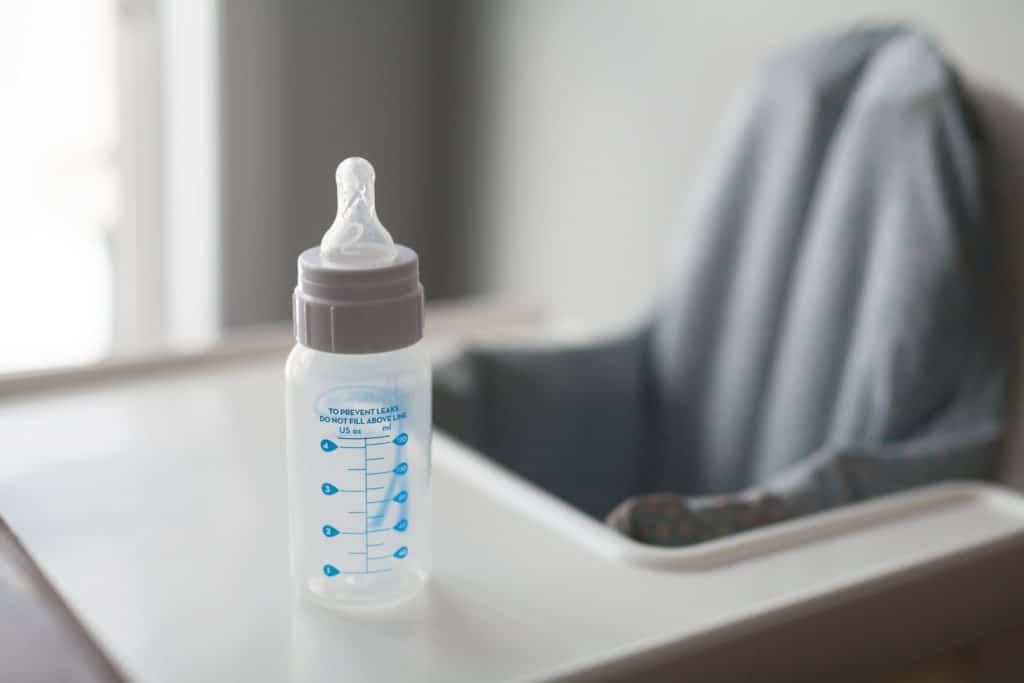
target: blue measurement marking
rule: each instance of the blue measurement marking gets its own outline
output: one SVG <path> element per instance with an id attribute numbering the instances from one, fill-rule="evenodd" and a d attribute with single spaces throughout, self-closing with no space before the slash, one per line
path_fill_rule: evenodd
<path id="1" fill-rule="evenodd" d="M 368 445 L 368 440 L 364 439 L 363 445 L 364 453 L 364 511 L 363 509 L 364 519 L 364 554 L 367 558 L 364 564 L 364 572 L 369 570 L 368 561 L 368 548 L 365 544 L 368 543 L 369 523 L 365 516 L 369 513 L 367 512 L 368 504 L 368 491 L 367 487 L 368 481 L 367 471 Z"/>
<path id="2" fill-rule="evenodd" d="M 399 503 L 405 503 L 408 499 L 408 492 L 404 490 L 398 493 L 397 495 L 390 499 L 390 500 Z M 380 503 L 386 503 L 389 499 L 384 498 L 379 500 L 367 501 L 371 504 Z"/>
<path id="3" fill-rule="evenodd" d="M 362 493 L 363 489 L 340 489 L 328 482 L 325 482 L 321 487 L 321 491 L 326 495 L 333 495 L 336 493 Z"/>
<path id="4" fill-rule="evenodd" d="M 337 444 L 328 439 L 323 439 L 320 443 L 321 450 L 323 450 L 326 454 L 338 449 L 361 449 L 361 446 L 346 446 Z"/>
<path id="5" fill-rule="evenodd" d="M 367 473 L 372 476 L 375 475 L 383 475 L 388 474 L 403 475 L 408 472 L 408 464 L 403 462 L 391 470 L 380 471 Z"/>
<path id="6" fill-rule="evenodd" d="M 369 486 L 369 476 L 402 475 L 408 473 L 408 463 L 401 462 L 392 469 L 380 471 L 369 471 L 369 462 L 388 461 L 386 456 L 369 456 L 370 446 L 385 446 L 391 443 L 403 447 L 408 441 L 408 435 L 403 433 L 393 439 L 388 436 L 369 437 L 361 436 L 334 436 L 337 441 L 349 443 L 336 443 L 328 439 L 323 439 L 320 445 L 323 452 L 331 452 L 338 449 L 363 450 L 364 461 L 362 467 L 346 467 L 347 471 L 364 471 L 364 486 L 360 489 L 341 489 L 329 482 L 324 482 L 320 488 L 325 495 L 333 495 L 337 493 L 364 493 L 364 510 L 348 510 L 348 514 L 364 516 L 364 529 L 360 531 L 342 531 L 326 523 L 321 529 L 324 536 L 330 538 L 339 535 L 364 536 L 364 550 L 347 552 L 351 555 L 364 557 L 364 571 L 345 571 L 327 563 L 322 569 L 325 576 L 369 574 L 388 572 L 391 568 L 370 569 L 369 561 L 379 562 L 395 558 L 402 559 L 410 552 L 405 545 L 389 554 L 380 550 L 387 545 L 382 542 L 369 543 L 369 535 L 391 531 L 404 532 L 408 527 L 408 520 L 401 517 L 393 527 L 371 528 L 369 519 L 381 520 L 387 517 L 386 508 L 378 509 L 383 511 L 373 515 L 368 515 L 368 506 L 372 504 L 386 504 L 392 501 L 402 504 L 408 500 L 409 494 L 403 489 L 393 496 L 370 500 L 369 491 L 382 491 L 394 487 L 394 481 L 387 485 Z M 370 548 L 375 548 L 379 554 L 370 555 Z"/>
<path id="7" fill-rule="evenodd" d="M 381 573 L 391 571 L 391 568 L 387 568 L 359 571 L 342 571 L 333 566 L 328 564 L 323 566 L 323 573 L 330 578 L 340 574 L 351 575 L 359 575 Z"/>

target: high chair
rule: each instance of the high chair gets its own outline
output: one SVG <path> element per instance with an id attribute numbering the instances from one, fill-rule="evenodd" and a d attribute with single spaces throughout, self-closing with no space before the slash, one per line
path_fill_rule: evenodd
<path id="1" fill-rule="evenodd" d="M 632 541 L 440 431 L 434 441 L 434 572 L 426 590 L 402 610 L 349 619 L 294 600 L 287 594 L 287 525 L 281 368 L 292 341 L 284 329 L 234 338 L 212 351 L 104 363 L 95 367 L 11 377 L 0 381 L 0 513 L 70 609 L 129 679 L 144 681 L 397 681 L 756 680 L 775 681 L 1021 680 L 1024 612 L 1024 513 L 1023 402 L 1016 399 L 999 483 L 947 482 L 683 548 L 657 548 Z M 564 327 L 534 308 L 477 303 L 428 310 L 428 345 L 439 361 L 471 342 L 553 340 Z M 1024 117 L 1004 99 L 985 93 L 983 112 L 997 143 L 1009 262 L 1024 259 L 1024 135 Z M 25 651 L 22 662 L 42 667 L 54 653 Z M 1011 267 L 1016 311 L 1024 285 Z"/>

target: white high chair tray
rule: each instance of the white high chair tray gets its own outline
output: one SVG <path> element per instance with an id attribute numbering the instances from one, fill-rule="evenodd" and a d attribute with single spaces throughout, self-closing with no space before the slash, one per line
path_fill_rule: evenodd
<path id="1" fill-rule="evenodd" d="M 64 374 L 0 386 L 0 511 L 44 573 L 119 666 L 138 681 L 539 681 L 660 675 L 674 681 L 684 672 L 698 680 L 731 680 L 744 671 L 762 678 L 850 680 L 895 667 L 1021 619 L 1024 609 L 1019 583 L 1024 560 L 1024 508 L 1019 497 L 991 485 L 953 484 L 914 492 L 690 549 L 666 550 L 632 544 L 440 433 L 434 440 L 434 576 L 423 593 L 405 606 L 371 616 L 345 617 L 294 600 L 288 595 L 282 377 L 286 337 L 270 343 L 167 361 L 120 365 L 83 378 Z"/>
<path id="2" fill-rule="evenodd" d="M 1005 529 L 1010 536 L 1020 533 L 1019 522 L 1024 519 L 1024 498 L 1001 487 L 981 482 L 959 481 L 940 483 L 783 522 L 686 547 L 661 547 L 634 541 L 477 453 L 464 448 L 444 448 L 446 463 L 456 475 L 574 542 L 610 560 L 666 571 L 696 571 L 707 570 L 802 546 L 830 541 L 843 536 L 908 522 L 920 525 L 923 520 L 936 520 L 935 531 L 943 535 L 955 534 L 974 525 L 1002 529 L 999 519 L 1011 524 Z M 929 530 L 919 526 L 917 533 Z"/>

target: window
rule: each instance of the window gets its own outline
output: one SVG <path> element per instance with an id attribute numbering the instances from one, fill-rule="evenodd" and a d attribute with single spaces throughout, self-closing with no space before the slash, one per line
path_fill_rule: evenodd
<path id="1" fill-rule="evenodd" d="M 111 238 L 121 219 L 117 124 L 115 11 L 114 0 L 35 0 L 30 3 L 6 3 L 0 11 L 0 111 L 0 178 L 4 214 L 0 222 L 0 307 L 4 320 L 0 344 L 0 372 L 90 361 L 106 354 L 112 345 L 113 321 Z"/>
<path id="2" fill-rule="evenodd" d="M 209 343 L 219 332 L 218 186 L 216 3 L 161 0 L 35 0 L 30 3 L 6 3 L 0 11 L 0 183 L 4 214 L 0 222 L 0 307 L 5 325 L 0 340 L 0 373 L 86 363 L 106 357 Z"/>

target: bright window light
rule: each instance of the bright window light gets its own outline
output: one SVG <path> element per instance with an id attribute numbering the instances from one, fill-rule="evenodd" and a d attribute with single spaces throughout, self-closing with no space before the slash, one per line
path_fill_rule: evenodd
<path id="1" fill-rule="evenodd" d="M 35 0 L 22 3 L 5 3 L 0 10 L 0 181 L 3 217 L 0 221 L 0 309 L 4 318 L 0 338 L 0 372 L 88 362 L 108 354 L 112 340 L 112 267 L 109 246 L 111 234 L 120 221 L 120 186 L 116 163 L 117 131 L 115 0 Z"/>

